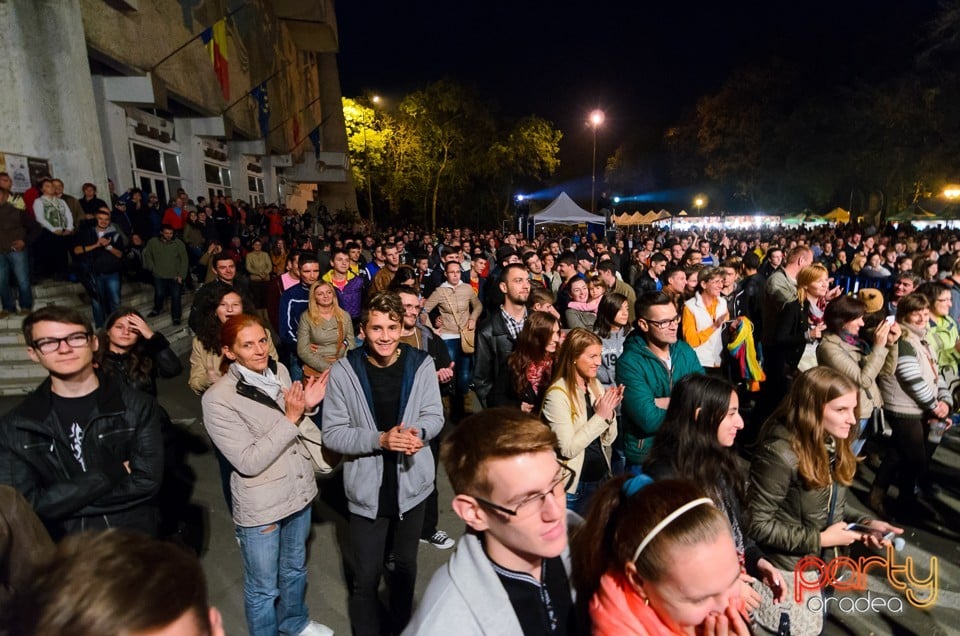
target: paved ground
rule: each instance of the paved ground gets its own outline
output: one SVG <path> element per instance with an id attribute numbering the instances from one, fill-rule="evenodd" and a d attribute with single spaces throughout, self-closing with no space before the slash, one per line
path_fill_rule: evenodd
<path id="1" fill-rule="evenodd" d="M 930 636 L 960 634 L 960 446 L 960 431 L 950 432 L 935 457 L 937 479 L 944 491 L 936 505 L 944 523 L 920 521 L 906 528 L 906 548 L 896 556 L 898 565 L 906 558 L 913 559 L 912 570 L 920 578 L 928 575 L 932 556 L 938 559 L 938 598 L 932 609 L 920 610 L 903 601 L 905 593 L 891 588 L 879 567 L 869 577 L 869 593 L 875 608 L 881 604 L 874 599 L 881 598 L 895 611 L 844 611 L 855 598 L 866 597 L 865 593 L 848 594 L 849 600 L 832 605 L 825 634 L 922 634 Z M 161 382 L 161 400 L 184 435 L 180 445 L 192 474 L 188 475 L 194 482 L 189 506 L 185 511 L 186 523 L 185 539 L 199 548 L 207 575 L 211 600 L 223 613 L 228 634 L 234 636 L 246 633 L 243 611 L 241 558 L 222 496 L 217 466 L 199 418 L 201 402 L 186 387 L 185 377 Z M 322 494 L 315 505 L 313 537 L 310 544 L 308 601 L 312 617 L 332 627 L 340 635 L 350 634 L 343 557 L 345 550 L 342 487 L 335 479 L 321 483 Z M 445 562 L 451 552 L 420 545 L 420 574 L 416 593 L 419 598 L 433 571 Z M 462 525 L 449 508 L 450 489 L 444 475 L 440 478 L 441 506 L 439 527 L 457 538 L 462 532 Z M 866 487 L 862 478 L 854 487 L 855 505 L 865 500 Z M 18 399 L 1 398 L 0 412 L 6 412 Z M 863 468 L 864 478 L 873 477 L 868 468 Z"/>

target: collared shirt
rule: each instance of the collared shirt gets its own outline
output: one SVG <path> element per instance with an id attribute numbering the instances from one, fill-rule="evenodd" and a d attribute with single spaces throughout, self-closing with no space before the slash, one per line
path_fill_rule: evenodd
<path id="1" fill-rule="evenodd" d="M 500 310 L 504 320 L 505 324 L 510 335 L 513 340 L 517 339 L 524 325 L 525 320 L 527 316 L 526 309 L 524 312 L 523 318 L 519 321 L 515 319 L 508 313 L 506 311 L 502 305 L 501 306 Z"/>
<path id="2" fill-rule="evenodd" d="M 542 560 L 540 581 L 526 573 L 510 570 L 499 565 L 491 560 L 491 564 L 506 592 L 525 636 L 536 635 L 571 635 L 576 633 L 572 598 L 566 572 L 560 557 Z"/>

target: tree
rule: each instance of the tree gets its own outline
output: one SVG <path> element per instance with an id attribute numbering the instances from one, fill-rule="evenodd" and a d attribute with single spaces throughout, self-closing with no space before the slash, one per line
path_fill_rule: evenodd
<path id="1" fill-rule="evenodd" d="M 361 103 L 357 100 L 344 97 L 342 100 L 350 155 L 351 175 L 356 188 L 366 190 L 369 219 L 374 220 L 373 184 L 377 173 L 383 169 L 386 158 L 385 153 L 390 135 L 390 128 L 382 126 L 374 109 Z"/>
<path id="2" fill-rule="evenodd" d="M 517 122 L 503 137 L 496 140 L 490 145 L 484 164 L 489 181 L 492 196 L 499 201 L 498 207 L 503 215 L 507 213 L 519 181 L 527 184 L 540 182 L 553 175 L 559 166 L 559 143 L 562 137 L 562 132 L 555 128 L 551 122 L 536 116 L 528 116 Z"/>

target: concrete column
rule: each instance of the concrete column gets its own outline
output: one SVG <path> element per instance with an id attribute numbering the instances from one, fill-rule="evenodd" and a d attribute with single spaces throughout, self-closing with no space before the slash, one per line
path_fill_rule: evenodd
<path id="1" fill-rule="evenodd" d="M 109 176 L 113 179 L 116 186 L 116 192 L 122 193 L 135 185 L 132 178 L 132 162 L 130 154 L 129 139 L 126 110 L 121 106 L 107 99 L 103 77 L 94 77 L 93 82 L 93 87 L 97 112 L 97 117 L 102 135 L 101 140 L 103 147 L 105 166 Z"/>
<path id="2" fill-rule="evenodd" d="M 49 159 L 54 175 L 64 180 L 67 193 L 78 195 L 82 183 L 88 181 L 97 184 L 100 192 L 107 193 L 107 175 L 82 22 L 79 0 L 6 0 L 0 3 L 0 22 L 3 26 L 3 34 L 0 38 L 0 72 L 4 85 L 0 95 L 0 151 Z"/>
<path id="3" fill-rule="evenodd" d="M 330 152 L 349 153 L 337 63 L 336 53 L 320 53 L 318 57 L 318 74 L 322 117 L 321 140 L 322 150 Z M 349 171 L 347 169 L 345 181 L 340 183 L 322 183 L 314 196 L 314 200 L 327 206 L 332 213 L 340 209 L 358 211 L 356 193 Z"/>

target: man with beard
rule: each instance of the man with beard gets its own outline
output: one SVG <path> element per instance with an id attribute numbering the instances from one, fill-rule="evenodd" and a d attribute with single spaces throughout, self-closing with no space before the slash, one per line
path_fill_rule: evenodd
<path id="1" fill-rule="evenodd" d="M 503 304 L 496 310 L 489 312 L 481 321 L 476 332 L 476 349 L 473 382 L 476 395 L 483 409 L 498 406 L 519 406 L 519 402 L 509 397 L 509 382 L 510 374 L 507 369 L 507 360 L 514 347 L 527 316 L 526 303 L 530 293 L 529 275 L 522 265 L 515 263 L 508 265 L 502 270 L 499 281 L 499 287 L 504 296 Z"/>

